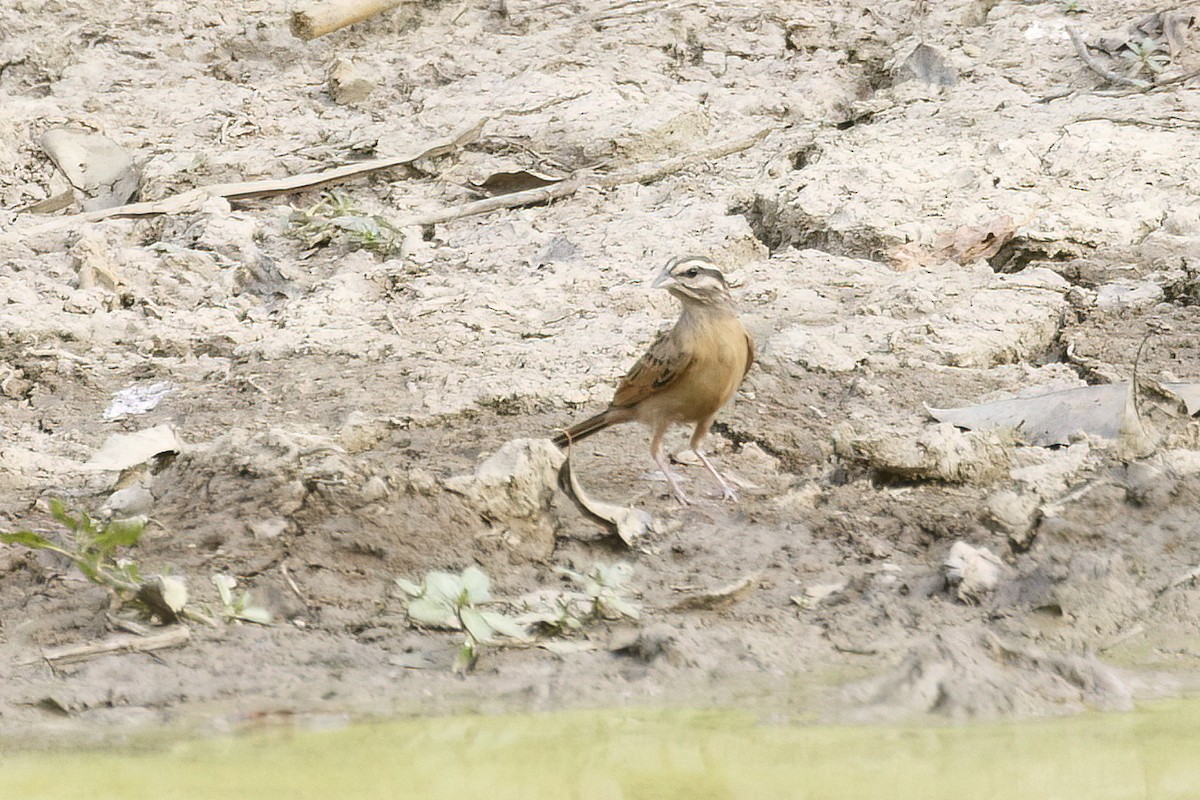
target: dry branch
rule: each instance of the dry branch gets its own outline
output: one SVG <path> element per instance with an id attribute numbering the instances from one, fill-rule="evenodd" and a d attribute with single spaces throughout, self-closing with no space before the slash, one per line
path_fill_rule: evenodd
<path id="1" fill-rule="evenodd" d="M 136 203 L 63 217 L 19 232 L 32 233 L 55 229 L 77 222 L 94 222 L 117 217 L 135 217 L 195 212 L 214 196 L 234 200 L 276 195 L 317 187 L 449 152 L 477 138 L 485 122 L 480 122 L 452 138 L 440 141 L 414 154 L 358 163 L 323 171 L 277 179 L 212 185 L 195 189 L 158 201 Z M 502 209 L 543 203 L 569 196 L 589 185 L 604 189 L 632 183 L 649 183 L 698 164 L 716 160 L 748 149 L 774 131 L 775 127 L 765 127 L 747 137 L 730 141 L 658 163 L 606 175 L 585 172 L 553 185 L 479 200 L 392 222 L 397 227 L 427 226 Z"/>
<path id="2" fill-rule="evenodd" d="M 293 12 L 290 19 L 290 29 L 293 35 L 304 40 L 311 40 L 363 20 L 399 5 L 404 0 L 328 0 L 324 2 L 314 3 Z"/>
<path id="3" fill-rule="evenodd" d="M 589 185 L 604 189 L 634 183 L 649 183 L 697 164 L 718 159 L 748 149 L 776 129 L 768 126 L 745 138 L 723 143 L 660 163 L 602 176 L 589 173 L 578 175 L 554 185 L 507 194 L 466 203 L 425 214 L 402 219 L 392 223 L 399 228 L 432 225 L 502 209 L 539 204 L 566 197 Z"/>
<path id="4" fill-rule="evenodd" d="M 170 627 L 158 633 L 145 636 L 131 635 L 118 635 L 100 642 L 43 649 L 41 659 L 48 662 L 67 663 L 102 655 L 121 653 L 146 652 L 182 645 L 190 640 L 190 630 L 184 625 Z"/>
<path id="5" fill-rule="evenodd" d="M 231 200 L 242 200 L 283 194 L 333 184 L 355 177 L 449 153 L 477 139 L 487 119 L 483 119 L 449 138 L 433 142 L 409 154 L 355 163 L 322 171 L 275 179 L 219 184 L 196 188 L 161 200 L 133 203 L 106 209 L 66 216 L 25 230 L 26 233 L 56 229 L 77 222 L 87 223 L 121 217 L 139 217 L 193 212 L 199 210 L 210 198 L 221 197 Z"/>

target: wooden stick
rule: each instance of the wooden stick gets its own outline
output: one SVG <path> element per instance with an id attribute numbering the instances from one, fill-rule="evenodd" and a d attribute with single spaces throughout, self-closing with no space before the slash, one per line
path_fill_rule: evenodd
<path id="1" fill-rule="evenodd" d="M 328 0 L 325 2 L 315 3 L 293 12 L 290 19 L 290 29 L 293 35 L 304 40 L 311 40 L 363 20 L 399 5 L 404 0 Z"/>
<path id="2" fill-rule="evenodd" d="M 649 183 L 699 163 L 718 159 L 748 149 L 773 131 L 775 127 L 766 127 L 745 138 L 724 143 L 663 162 L 608 175 L 581 174 L 553 185 L 493 197 L 449 207 L 438 211 L 402 219 L 393 223 L 398 228 L 432 225 L 502 209 L 539 204 L 566 197 L 589 185 L 604 189 L 632 183 Z"/>
<path id="3" fill-rule="evenodd" d="M 243 199 L 281 194 L 319 186 L 448 152 L 476 138 L 485 122 L 481 121 L 457 136 L 437 143 L 416 154 L 353 164 L 329 170 L 279 179 L 212 185 L 195 189 L 158 201 L 131 204 L 59 218 L 41 225 L 14 232 L 18 235 L 55 229 L 77 222 L 93 222 L 116 217 L 133 217 L 192 212 L 199 209 L 209 198 Z M 632 183 L 650 183 L 694 165 L 722 158 L 748 149 L 774 131 L 776 127 L 765 127 L 747 137 L 726 142 L 662 162 L 608 175 L 580 174 L 556 184 L 479 200 L 400 220 L 392 224 L 397 228 L 432 225 L 502 209 L 543 203 L 570 196 L 588 184 L 604 189 Z"/>
<path id="4" fill-rule="evenodd" d="M 210 185 L 190 190 L 156 201 L 140 202 L 62 217 L 15 233 L 41 232 L 66 226 L 76 222 L 89 223 L 117 217 L 139 217 L 192 212 L 200 209 L 206 201 L 214 197 L 239 200 L 283 194 L 335 183 L 357 176 L 411 163 L 450 152 L 478 138 L 486 121 L 486 117 L 449 138 L 436 141 L 408 154 L 398 156 L 355 163 L 317 172 L 276 179 Z"/>
<path id="5" fill-rule="evenodd" d="M 31 664 L 44 660 L 48 662 L 68 663 L 102 655 L 121 653 L 147 652 L 182 645 L 190 640 L 190 630 L 185 626 L 179 625 L 167 628 L 159 633 L 145 636 L 131 635 L 117 635 L 100 642 L 43 649 L 41 659 L 25 662 Z"/>

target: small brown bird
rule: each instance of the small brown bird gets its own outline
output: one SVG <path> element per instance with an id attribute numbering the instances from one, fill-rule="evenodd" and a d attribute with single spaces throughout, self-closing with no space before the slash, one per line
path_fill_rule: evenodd
<path id="1" fill-rule="evenodd" d="M 737 501 L 737 492 L 700 449 L 719 409 L 727 403 L 741 383 L 755 357 L 754 343 L 739 319 L 724 276 L 711 260 L 698 256 L 682 256 L 669 261 L 652 286 L 665 289 L 682 302 L 682 312 L 674 327 L 660 336 L 620 382 L 608 409 L 559 433 L 553 442 L 562 448 L 610 426 L 635 420 L 652 428 L 651 453 L 680 503 L 690 503 L 669 468 L 663 453 L 663 437 L 672 423 L 694 424 L 690 446 L 721 487 L 725 499 Z"/>

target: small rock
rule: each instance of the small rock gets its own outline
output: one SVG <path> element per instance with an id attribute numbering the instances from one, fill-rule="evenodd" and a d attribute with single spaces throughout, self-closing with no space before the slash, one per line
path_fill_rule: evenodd
<path id="1" fill-rule="evenodd" d="M 1038 499 L 1032 495 L 1024 495 L 1005 489 L 994 493 L 987 498 L 984 505 L 984 524 L 993 530 L 1006 535 L 1014 548 L 1020 550 L 1027 549 L 1032 540 L 1032 535 L 1040 516 Z"/>
<path id="2" fill-rule="evenodd" d="M 725 74 L 727 67 L 727 57 L 724 52 L 711 50 L 704 50 L 701 56 L 701 61 L 702 65 L 715 75 L 720 76 Z"/>
<path id="3" fill-rule="evenodd" d="M 430 495 L 436 492 L 438 488 L 438 480 L 432 473 L 427 470 L 418 467 L 409 470 L 406 476 L 407 488 L 410 493 L 420 495 Z"/>
<path id="4" fill-rule="evenodd" d="M 845 581 L 833 582 L 835 583 L 816 584 L 806 587 L 803 595 L 797 596 L 791 598 L 794 603 L 802 608 L 810 608 L 824 604 L 833 604 L 844 591 L 847 585 Z"/>
<path id="5" fill-rule="evenodd" d="M 111 494 L 104 504 L 104 511 L 112 517 L 118 519 L 139 516 L 149 516 L 155 500 L 153 494 L 145 487 L 139 484 L 117 490 Z"/>
<path id="6" fill-rule="evenodd" d="M 547 557 L 553 549 L 557 520 L 551 512 L 551 505 L 557 490 L 557 475 L 564 456 L 548 439 L 518 439 L 507 442 L 495 453 L 478 466 L 474 474 L 455 476 L 442 482 L 445 489 L 463 497 L 469 507 L 482 517 L 504 542 L 517 551 L 534 558 Z"/>
<path id="7" fill-rule="evenodd" d="M 384 420 L 371 418 L 359 411 L 354 411 L 349 414 L 338 435 L 339 442 L 348 453 L 358 453 L 373 449 L 386 435 L 388 431 L 388 423 Z"/>
<path id="8" fill-rule="evenodd" d="M 123 148 L 107 136 L 93 132 L 69 128 L 57 128 L 46 132 L 41 139 L 41 147 L 81 195 L 81 207 L 87 212 L 121 205 L 126 202 L 138 191 L 141 181 L 141 173 Z"/>
<path id="9" fill-rule="evenodd" d="M 1143 308 L 1152 306 L 1162 301 L 1164 294 L 1162 287 L 1151 281 L 1118 280 L 1100 287 L 1097 295 L 1096 304 L 1098 308 L 1108 311 Z"/>
<path id="10" fill-rule="evenodd" d="M 651 663 L 666 655 L 671 662 L 677 639 L 677 631 L 667 623 L 658 623 L 642 629 L 618 628 L 610 639 L 609 648 L 611 652 L 627 656 L 646 663 Z"/>
<path id="11" fill-rule="evenodd" d="M 360 69 L 347 60 L 339 59 L 332 66 L 329 71 L 327 85 L 328 92 L 333 101 L 339 105 L 351 105 L 365 100 L 375 90 L 375 83 L 362 75 Z"/>
<path id="12" fill-rule="evenodd" d="M 796 513 L 806 512 L 815 509 L 822 498 L 823 492 L 817 482 L 813 481 L 790 489 L 775 499 L 775 504 L 782 511 Z"/>
<path id="13" fill-rule="evenodd" d="M 974 605 L 996 588 L 1006 567 L 1000 559 L 984 547 L 976 548 L 964 542 L 958 541 L 952 546 L 944 562 L 945 573 L 947 584 L 955 590 L 956 597 L 963 603 Z"/>
<path id="14" fill-rule="evenodd" d="M 1177 476 L 1184 477 L 1200 473 L 1200 451 L 1183 449 L 1174 449 L 1162 453 L 1160 459 L 1165 469 Z"/>
<path id="15" fill-rule="evenodd" d="M 1170 499 L 1177 482 L 1161 468 L 1145 462 L 1132 462 L 1125 468 L 1125 485 L 1128 502 L 1141 506 L 1160 506 L 1166 504 Z"/>
<path id="16" fill-rule="evenodd" d="M 366 502 L 375 502 L 385 499 L 390 493 L 386 480 L 379 476 L 372 476 L 363 485 L 360 491 L 362 499 Z"/>
<path id="17" fill-rule="evenodd" d="M 256 539 L 276 539 L 286 531 L 288 524 L 287 519 L 277 516 L 261 520 L 254 521 L 247 524 L 247 528 Z"/>
<path id="18" fill-rule="evenodd" d="M 1010 462 L 1009 449 L 997 433 L 959 430 L 952 424 L 943 423 L 925 428 L 915 435 L 895 431 L 856 437 L 852 431 L 842 430 L 835 433 L 835 449 L 839 456 L 862 462 L 879 473 L 905 480 L 935 480 L 950 483 L 986 483 L 1009 476 Z"/>

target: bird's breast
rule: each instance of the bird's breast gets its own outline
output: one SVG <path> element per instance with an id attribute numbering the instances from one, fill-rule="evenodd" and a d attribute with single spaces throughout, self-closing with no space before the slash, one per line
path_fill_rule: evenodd
<path id="1" fill-rule="evenodd" d="M 691 362 L 676 387 L 667 398 L 672 406 L 668 413 L 679 422 L 697 422 L 713 415 L 730 399 L 740 384 L 747 369 L 749 355 L 745 329 L 736 317 L 707 320 L 690 332 Z"/>

